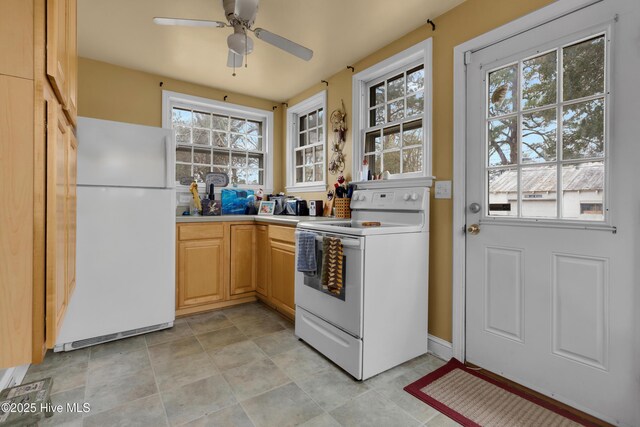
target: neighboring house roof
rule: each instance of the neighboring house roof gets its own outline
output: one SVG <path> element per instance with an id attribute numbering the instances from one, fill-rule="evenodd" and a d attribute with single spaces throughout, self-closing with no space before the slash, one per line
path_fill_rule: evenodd
<path id="1" fill-rule="evenodd" d="M 580 164 L 563 168 L 563 186 L 566 191 L 594 191 L 603 189 L 604 181 L 604 169 L 601 164 Z M 522 192 L 556 192 L 557 171 L 555 167 L 545 167 L 543 168 L 529 169 L 523 168 L 522 185 Z M 517 192 L 517 170 L 508 170 L 495 179 L 491 183 L 491 193 L 508 193 Z"/>

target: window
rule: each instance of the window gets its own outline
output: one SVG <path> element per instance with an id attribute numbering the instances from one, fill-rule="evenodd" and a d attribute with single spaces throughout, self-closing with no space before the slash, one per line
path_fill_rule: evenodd
<path id="1" fill-rule="evenodd" d="M 326 137 L 327 133 L 326 100 L 326 90 L 315 95 L 289 108 L 287 114 L 287 191 L 293 192 L 300 191 L 324 191 L 326 187 Z"/>
<path id="2" fill-rule="evenodd" d="M 175 172 L 176 182 L 185 177 L 193 177 L 198 183 L 203 184 L 208 173 L 213 172 L 222 172 L 228 174 L 230 182 L 246 188 L 263 188 L 270 190 L 272 179 L 271 162 L 269 157 L 272 138 L 273 118 L 272 112 L 259 110 L 241 106 L 177 94 L 164 92 L 164 126 L 174 129 L 176 152 L 176 165 Z"/>
<path id="3" fill-rule="evenodd" d="M 605 68 L 605 35 L 601 34 L 562 46 L 487 72 L 487 106 L 486 110 L 488 215 L 492 216 L 603 221 L 606 153 L 605 129 L 606 89 Z"/>
<path id="4" fill-rule="evenodd" d="M 429 176 L 431 169 L 430 145 L 431 141 L 431 39 L 428 39 L 354 76 L 354 135 L 360 135 L 360 142 L 354 145 L 354 171 L 360 171 L 363 160 L 367 160 L 370 170 L 374 175 L 388 171 L 395 178 L 420 178 Z"/>

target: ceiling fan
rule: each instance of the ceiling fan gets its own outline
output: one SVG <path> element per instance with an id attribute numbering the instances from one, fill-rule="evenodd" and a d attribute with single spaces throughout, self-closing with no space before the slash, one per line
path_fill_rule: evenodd
<path id="1" fill-rule="evenodd" d="M 153 22 L 159 25 L 205 27 L 218 28 L 229 27 L 233 28 L 233 34 L 228 36 L 227 43 L 229 50 L 228 55 L 227 66 L 235 68 L 243 66 L 243 56 L 245 57 L 253 51 L 253 40 L 248 36 L 248 32 L 254 33 L 257 38 L 304 60 L 309 61 L 313 55 L 313 51 L 288 39 L 261 28 L 252 28 L 257 14 L 259 0 L 221 0 L 228 23 L 217 21 L 160 17 L 154 17 Z"/>

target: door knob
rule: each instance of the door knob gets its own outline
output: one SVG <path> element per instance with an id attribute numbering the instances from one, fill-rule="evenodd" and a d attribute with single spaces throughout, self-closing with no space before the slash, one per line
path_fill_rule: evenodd
<path id="1" fill-rule="evenodd" d="M 471 224 L 467 229 L 468 233 L 473 235 L 477 235 L 480 231 L 480 228 L 478 224 Z"/>
<path id="2" fill-rule="evenodd" d="M 470 212 L 475 214 L 479 212 L 480 212 L 481 208 L 480 204 L 476 203 L 471 203 L 469 206 L 469 208 Z"/>

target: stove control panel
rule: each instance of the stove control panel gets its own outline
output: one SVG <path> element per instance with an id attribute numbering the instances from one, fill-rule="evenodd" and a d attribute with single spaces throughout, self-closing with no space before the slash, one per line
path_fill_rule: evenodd
<path id="1" fill-rule="evenodd" d="M 426 210 L 428 199 L 428 188 L 398 188 L 396 189 L 383 189 L 375 190 L 373 189 L 359 190 L 354 191 L 352 198 L 351 205 L 351 209 L 396 210 L 410 210 L 415 211 Z"/>

